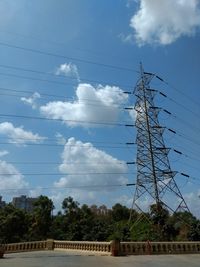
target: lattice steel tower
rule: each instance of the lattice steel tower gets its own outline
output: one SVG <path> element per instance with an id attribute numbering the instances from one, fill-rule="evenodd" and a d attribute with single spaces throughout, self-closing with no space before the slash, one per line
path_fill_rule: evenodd
<path id="1" fill-rule="evenodd" d="M 166 147 L 163 139 L 163 135 L 165 128 L 159 124 L 158 116 L 161 109 L 154 105 L 154 97 L 157 91 L 150 88 L 150 83 L 153 78 L 160 78 L 154 74 L 148 73 L 143 71 L 142 64 L 141 67 L 141 76 L 135 87 L 134 93 L 136 97 L 135 110 L 137 114 L 136 119 L 137 137 L 136 135 L 137 153 L 136 163 L 137 165 L 137 179 L 135 193 L 133 203 L 133 207 L 137 210 L 143 211 L 143 205 L 145 200 L 152 204 L 160 205 L 172 212 L 181 211 L 189 211 L 188 207 L 182 195 L 174 178 L 177 172 L 171 170 L 168 155 L 170 148 Z"/>

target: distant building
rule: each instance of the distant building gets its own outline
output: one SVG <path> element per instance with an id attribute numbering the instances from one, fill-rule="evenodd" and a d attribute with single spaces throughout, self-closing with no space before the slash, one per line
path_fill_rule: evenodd
<path id="1" fill-rule="evenodd" d="M 0 208 L 4 208 L 6 206 L 6 202 L 2 200 L 2 196 L 0 196 Z"/>
<path id="2" fill-rule="evenodd" d="M 12 201 L 13 206 L 17 208 L 22 209 L 28 212 L 32 212 L 34 207 L 34 202 L 39 198 L 34 198 L 26 197 L 26 195 L 22 195 L 19 197 L 14 197 Z"/>
<path id="3" fill-rule="evenodd" d="M 109 209 L 104 205 L 99 206 L 99 208 L 97 205 L 93 205 L 89 207 L 91 208 L 90 209 L 94 214 L 99 215 L 106 215 L 110 213 L 112 211 Z"/>

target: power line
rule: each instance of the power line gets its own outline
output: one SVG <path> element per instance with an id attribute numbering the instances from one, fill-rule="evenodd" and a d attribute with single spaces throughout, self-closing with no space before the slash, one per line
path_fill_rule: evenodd
<path id="1" fill-rule="evenodd" d="M 72 165 L 89 166 L 87 167 L 93 166 L 91 167 L 100 166 L 109 166 L 112 164 L 108 163 L 99 162 L 95 163 L 90 163 L 74 162 L 70 162 L 66 161 L 62 162 L 48 161 L 15 161 L 7 161 L 5 162 L 9 164 L 24 165 L 68 165 L 66 164 Z M 115 162 L 115 165 L 125 165 L 129 166 L 133 164 L 135 164 L 135 162 Z M 2 161 L 1 159 L 0 162 Z"/>
<path id="2" fill-rule="evenodd" d="M 0 113 L 0 117 L 13 118 L 19 118 L 28 119 L 41 120 L 54 121 L 67 122 L 72 123 L 89 124 L 99 125 L 112 126 L 130 126 L 134 127 L 134 125 L 130 124 L 126 124 L 110 122 L 103 122 L 91 121 L 87 121 L 64 119 L 57 119 L 41 117 L 29 116 L 23 115 L 5 114 Z"/>
<path id="3" fill-rule="evenodd" d="M 190 98 L 192 97 L 186 94 L 182 91 L 177 88 L 173 85 L 167 81 L 163 80 L 164 83 L 178 92 L 181 96 L 185 96 L 186 99 L 188 100 L 188 99 L 192 102 L 199 107 L 200 103 L 199 103 L 192 98 Z"/>
<path id="4" fill-rule="evenodd" d="M 13 77 L 21 79 L 25 79 L 35 81 L 45 82 L 50 83 L 62 85 L 64 86 L 69 85 L 74 85 L 74 83 L 72 83 L 65 81 L 67 82 L 63 82 L 52 80 L 38 78 L 27 76 L 20 75 L 7 73 L 0 72 L 0 75 L 4 76 Z M 121 85 L 125 88 L 126 88 L 129 86 L 125 85 Z M 119 85 L 110 85 L 113 86 L 119 87 Z M 129 87 L 131 87 L 130 85 Z M 105 85 L 105 82 L 104 83 Z"/>
<path id="5" fill-rule="evenodd" d="M 180 155 L 182 155 L 186 157 L 187 158 L 189 158 L 193 160 L 197 160 L 199 163 L 199 158 L 197 158 L 189 156 L 186 154 L 176 150 L 177 149 L 172 149 L 174 152 Z"/>
<path id="6" fill-rule="evenodd" d="M 194 154 L 194 150 L 188 149 L 188 147 L 184 146 L 184 147 L 177 144 L 177 142 L 173 142 L 173 145 L 179 148 L 184 151 L 185 150 L 189 152 L 189 155 L 191 152 L 193 156 Z M 197 158 L 199 157 L 199 151 L 195 151 Z"/>
<path id="7" fill-rule="evenodd" d="M 188 126 L 190 130 L 191 130 L 199 134 L 200 130 L 200 128 L 197 127 L 184 120 L 178 116 L 173 114 L 165 109 L 159 108 L 161 109 L 166 113 L 172 117 L 173 119 L 177 119 L 178 120 L 183 124 L 185 125 L 183 126 Z"/>
<path id="8" fill-rule="evenodd" d="M 200 143 L 192 140 L 191 138 L 186 135 L 179 132 L 180 131 L 169 129 L 171 128 L 167 128 L 168 130 L 174 134 L 175 134 L 180 137 L 191 142 L 196 145 L 200 145 Z"/>
<path id="9" fill-rule="evenodd" d="M 45 82 L 56 84 L 62 85 L 66 85 L 64 86 L 69 85 L 73 83 L 63 82 L 56 81 L 45 79 L 43 79 L 31 77 L 20 75 L 12 74 L 8 73 L 4 73 L 0 72 L 0 75 L 12 77 L 25 79 L 30 80 Z"/>
<path id="10" fill-rule="evenodd" d="M 168 99 L 181 107 L 186 110 L 190 112 L 194 115 L 199 118 L 199 115 L 198 114 L 194 112 L 190 109 L 189 108 L 184 106 L 184 105 L 169 97 L 165 94 L 160 91 L 156 90 L 154 90 L 164 97 Z M 176 118 L 181 121 L 184 122 L 188 123 L 187 124 L 189 123 L 185 121 L 181 118 L 180 118 L 176 115 L 174 115 L 170 112 L 164 109 L 162 109 L 163 111 L 167 113 L 167 114 L 172 116 L 172 117 Z M 199 130 L 200 130 L 199 128 L 195 128 Z"/>
<path id="11" fill-rule="evenodd" d="M 135 143 L 124 142 L 114 141 L 104 141 L 88 140 L 83 140 L 81 141 L 85 143 L 100 144 L 104 144 L 121 145 L 127 145 L 131 144 L 131 145 Z M 36 141 L 36 139 L 32 138 L 18 137 L 14 139 L 17 141 L 17 140 L 22 141 L 20 140 L 29 141 Z M 50 141 L 54 141 L 58 143 L 59 141 L 59 137 L 58 139 L 54 138 L 46 138 L 42 139 L 42 141 L 46 141 L 46 140 Z M 65 145 L 67 144 L 67 140 L 63 139 L 64 140 L 62 144 L 60 145 Z M 0 143 L 1 141 L 2 137 L 1 139 L 0 137 Z"/>
<path id="12" fill-rule="evenodd" d="M 57 78 L 61 78 L 70 79 L 77 81 L 77 78 L 75 77 L 70 77 L 72 76 L 67 77 L 64 75 L 59 74 L 59 75 L 52 73 L 41 71 L 36 70 L 32 69 L 23 68 L 19 67 L 15 67 L 13 66 L 0 64 L 0 67 L 8 69 L 12 69 L 17 70 L 28 72 L 39 74 L 43 74 L 52 76 Z M 82 81 L 90 82 L 95 83 L 109 83 L 107 82 L 97 80 L 93 80 L 85 78 L 81 78 Z M 127 88 L 127 87 L 129 88 L 132 86 L 130 85 L 120 85 L 120 84 L 117 86 L 123 86 Z"/>
<path id="13" fill-rule="evenodd" d="M 200 128 L 199 128 L 184 120 L 176 115 L 171 114 L 171 115 L 173 118 L 178 120 L 179 121 L 191 130 L 197 133 L 198 135 L 200 132 Z"/>
<path id="14" fill-rule="evenodd" d="M 86 99 L 82 98 L 81 100 L 77 99 L 76 101 L 73 97 L 63 97 L 65 96 L 61 97 L 65 99 L 65 102 L 68 99 L 74 101 L 69 102 L 68 100 L 68 103 L 73 103 L 75 102 L 77 104 L 84 104 L 86 106 L 94 106 L 99 108 L 108 109 L 113 108 L 121 110 L 126 110 L 125 103 L 124 105 L 120 105 L 117 103 L 113 103 L 109 106 L 108 106 L 104 104 L 99 100 L 94 100 Z M 0 93 L 1 96 L 18 97 L 18 98 L 21 97 L 27 98 L 28 97 L 33 97 L 30 95 L 31 96 L 15 94 L 4 93 Z M 44 95 L 43 99 L 47 99 L 46 95 L 47 96 L 54 97 L 52 96 L 54 95 L 42 94 L 38 93 L 41 95 L 39 96 Z M 13 90 L 11 91 L 19 92 L 21 91 Z M 55 97 L 59 97 L 60 96 L 53 96 Z M 131 106 L 129 109 L 132 110 Z M 1 91 L 1 87 L 0 89 Z M 3 90 L 5 90 L 4 88 Z M 40 96 L 39 98 L 41 98 Z M 95 103 L 96 101 L 96 105 Z M 34 95 L 34 92 L 33 93 Z"/>
<path id="15" fill-rule="evenodd" d="M 184 165 L 186 165 L 193 169 L 198 170 L 196 171 L 200 172 L 200 168 L 196 168 L 198 167 L 192 165 L 187 162 L 189 161 L 184 162 Z"/>
<path id="16" fill-rule="evenodd" d="M 121 145 L 133 145 L 136 143 L 130 142 L 113 141 L 104 141 L 92 140 L 82 139 L 82 142 L 86 143 L 99 144 L 104 144 Z M 36 139 L 32 138 L 18 137 L 14 139 L 17 140 L 32 141 L 36 141 L 34 140 Z M 57 138 L 47 138 L 49 137 L 45 138 L 41 141 L 52 141 L 59 142 L 59 137 Z M 64 145 L 67 144 L 67 139 L 65 139 L 61 137 L 63 144 L 60 145 Z M 0 143 L 1 141 L 2 137 L 1 139 L 0 137 Z"/>
<path id="17" fill-rule="evenodd" d="M 192 97 L 186 94 L 182 91 L 177 88 L 173 85 L 169 83 L 170 82 L 163 80 L 165 79 L 160 79 L 161 81 L 167 85 L 167 86 L 172 88 L 178 92 L 181 96 L 185 96 L 185 97 L 187 100 L 190 99 L 190 101 L 194 103 L 199 106 L 200 103 L 196 102 L 195 100 L 191 98 Z M 166 97 L 167 97 L 166 95 L 161 92 L 160 91 L 161 95 L 162 95 Z M 172 101 L 174 101 L 173 99 Z"/>
<path id="18" fill-rule="evenodd" d="M 75 145 L 61 144 L 39 143 L 31 143 L 19 142 L 12 141 L 8 142 L 0 142 L 0 145 L 18 145 L 33 146 L 37 146 L 54 147 L 85 147 L 85 145 Z M 95 145 L 95 148 L 102 148 L 119 149 L 127 149 L 127 146 L 126 145 L 122 146 L 110 146 L 106 145 L 108 146 L 102 145 Z"/>
<path id="19" fill-rule="evenodd" d="M 199 115 L 192 110 L 190 109 L 186 106 L 185 106 L 177 101 L 171 98 L 171 97 L 165 96 L 172 102 L 173 102 L 181 107 L 186 110 L 190 112 L 194 115 L 198 117 L 199 119 Z"/>
<path id="20" fill-rule="evenodd" d="M 51 44 L 55 46 L 61 46 L 66 48 L 67 43 L 54 41 L 49 39 L 48 40 L 37 36 L 30 35 L 14 32 L 2 30 L 0 30 L 0 32 L 2 32 L 8 34 L 17 36 L 22 38 L 26 38 L 38 41 L 41 43 L 42 42 L 49 44 Z M 90 49 L 86 49 L 75 47 L 73 45 L 72 49 L 84 52 L 91 53 L 96 55 L 100 55 L 108 56 L 107 54 L 103 53 L 101 52 L 103 51 L 95 50 L 95 51 Z"/>
<path id="21" fill-rule="evenodd" d="M 0 87 L 0 90 L 5 91 L 7 91 L 19 93 L 32 94 L 32 96 L 35 92 L 36 94 L 36 91 L 26 90 L 20 90 L 3 87 Z M 60 95 L 50 94 L 38 92 L 38 89 L 37 92 L 38 93 L 40 94 L 40 96 L 60 98 L 67 99 L 73 99 L 73 97 L 69 97 L 62 95 Z M 17 94 L 16 96 L 18 96 Z M 24 94 L 23 96 L 25 96 Z"/>
<path id="22" fill-rule="evenodd" d="M 199 133 L 200 129 L 200 128 L 194 127 L 194 126 L 190 124 L 190 126 L 189 123 L 178 116 L 173 114 L 165 109 L 157 107 L 154 107 L 154 109 L 158 109 L 162 110 L 173 118 L 178 120 L 183 123 L 184 123 L 185 126 L 188 126 L 189 125 L 189 127 L 191 130 L 195 130 L 193 129 L 196 128 L 197 131 L 195 132 Z M 174 99 L 168 97 L 168 96 L 161 92 L 157 90 L 153 90 L 155 89 L 152 90 L 161 94 L 161 95 L 167 98 L 177 104 L 183 107 L 183 108 L 187 110 L 184 106 L 176 101 L 172 100 Z M 199 119 L 199 115 L 198 115 L 190 110 L 191 109 L 187 109 L 191 112 L 196 116 L 198 116 Z"/>
<path id="23" fill-rule="evenodd" d="M 122 67 L 108 64 L 97 62 L 92 61 L 79 58 L 75 57 L 72 57 L 64 55 L 57 54 L 49 52 L 47 52 L 40 50 L 24 47 L 10 44 L 2 42 L 0 42 L 0 45 L 5 47 L 14 48 L 16 49 L 25 51 L 35 53 L 44 55 L 49 56 L 51 56 L 59 58 L 64 58 L 66 59 L 75 61 L 83 63 L 95 65 L 103 67 L 115 69 L 127 71 L 132 72 L 139 72 L 135 70 L 130 68 Z"/>
<path id="24" fill-rule="evenodd" d="M 78 189 L 95 188 L 101 188 L 118 187 L 127 187 L 136 185 L 133 183 L 128 183 L 126 184 L 116 184 L 98 185 L 81 185 L 79 186 L 75 185 L 69 186 L 55 187 L 57 186 L 49 187 L 35 187 L 19 188 L 15 189 L 17 188 L 0 189 L 0 191 L 18 191 L 34 190 L 38 189 L 45 190 L 54 189 L 58 190 L 65 189 Z"/>
<path id="25" fill-rule="evenodd" d="M 110 172 L 106 173 L 96 172 L 84 172 L 76 173 L 72 172 L 74 173 L 0 173 L 0 176 L 15 176 L 21 174 L 19 175 L 28 176 L 59 176 L 63 175 L 74 176 L 95 175 L 123 175 L 136 174 L 132 172 Z"/>

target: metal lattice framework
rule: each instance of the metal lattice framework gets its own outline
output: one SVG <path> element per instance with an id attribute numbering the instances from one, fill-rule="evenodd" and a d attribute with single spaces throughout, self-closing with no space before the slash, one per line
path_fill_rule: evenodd
<path id="1" fill-rule="evenodd" d="M 133 205 L 136 209 L 142 211 L 144 201 L 152 201 L 152 204 L 162 205 L 170 211 L 174 212 L 179 211 L 189 211 L 188 207 L 182 195 L 174 178 L 177 172 L 171 170 L 168 155 L 170 148 L 166 147 L 163 139 L 163 135 L 165 128 L 159 124 L 158 116 L 161 109 L 154 105 L 154 97 L 157 91 L 150 88 L 150 82 L 156 76 L 153 74 L 144 72 L 141 65 L 141 79 L 137 82 L 134 93 L 136 97 L 135 110 L 137 114 L 136 119 L 137 137 L 136 135 L 137 153 L 137 157 L 136 161 L 137 167 L 137 179 Z"/>

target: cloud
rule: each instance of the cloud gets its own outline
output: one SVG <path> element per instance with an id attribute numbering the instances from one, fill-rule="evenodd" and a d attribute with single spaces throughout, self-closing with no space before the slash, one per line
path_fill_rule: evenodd
<path id="1" fill-rule="evenodd" d="M 8 122 L 2 122 L 4 123 L 0 123 L 0 134 L 5 135 L 9 138 L 10 141 L 15 143 L 18 144 L 24 144 L 27 142 L 35 143 L 43 141 L 43 140 L 47 138 L 43 137 L 42 137 L 37 134 L 34 134 L 30 131 L 25 131 L 23 128 L 23 126 L 18 127 L 14 127 L 12 123 Z"/>
<path id="2" fill-rule="evenodd" d="M 2 157 L 10 153 L 6 150 L 2 150 L 1 152 L 0 150 L 0 157 Z"/>
<path id="3" fill-rule="evenodd" d="M 51 197 L 54 201 L 57 210 L 60 209 L 60 204 L 66 196 L 72 196 L 77 201 L 82 204 L 85 203 L 89 205 L 94 204 L 94 203 L 100 205 L 103 203 L 107 203 L 107 205 L 111 206 L 115 204 L 115 201 L 125 187 L 113 187 L 110 185 L 125 184 L 129 181 L 125 174 L 127 171 L 127 166 L 125 162 L 121 161 L 102 151 L 96 148 L 90 143 L 86 143 L 79 141 L 74 138 L 69 138 L 66 143 L 62 155 L 62 163 L 59 167 L 60 173 L 64 175 L 57 181 L 53 185 L 58 188 L 51 193 Z M 75 174 L 79 173 L 81 175 L 70 175 L 70 174 Z M 116 173 L 114 174 L 105 174 L 107 173 Z M 69 175 L 65 175 L 67 172 Z"/>
<path id="4" fill-rule="evenodd" d="M 37 92 L 35 92 L 31 97 L 27 98 L 25 97 L 21 97 L 21 101 L 25 103 L 26 104 L 30 105 L 33 109 L 36 109 L 37 107 L 36 101 L 41 97 L 39 93 Z"/>
<path id="5" fill-rule="evenodd" d="M 66 139 L 64 137 L 61 133 L 57 132 L 55 135 L 56 139 L 58 144 L 63 145 L 66 143 Z"/>
<path id="6" fill-rule="evenodd" d="M 88 122 L 92 122 L 103 123 L 101 122 L 110 123 L 110 122 L 115 123 L 119 117 L 120 113 L 119 106 L 126 103 L 128 96 L 118 87 L 106 85 L 107 86 L 98 85 L 95 89 L 95 87 L 89 84 L 79 84 L 76 91 L 76 96 L 77 100 L 70 102 L 66 102 L 58 101 L 50 102 L 45 105 L 40 107 L 40 112 L 48 118 L 67 120 L 64 122 L 69 126 L 83 126 L 85 127 L 98 126 L 100 125 L 90 123 Z"/>
<path id="7" fill-rule="evenodd" d="M 63 63 L 65 64 L 61 64 L 56 70 L 55 74 L 58 75 L 63 75 L 67 77 L 76 77 L 79 82 L 80 80 L 78 69 L 76 65 L 72 63 Z"/>
<path id="8" fill-rule="evenodd" d="M 142 45 L 146 43 L 153 44 L 158 44 L 165 45 L 170 44 L 174 42 L 182 36 L 190 36 L 194 35 L 196 30 L 200 25 L 200 15 L 199 0 L 140 0 L 140 7 L 136 14 L 131 18 L 130 25 L 135 31 L 135 38 L 138 44 Z"/>
<path id="9" fill-rule="evenodd" d="M 129 106 L 129 108 L 133 108 L 129 110 L 129 115 L 132 119 L 134 122 L 136 120 L 137 112 L 134 108 L 134 106 Z"/>
<path id="10" fill-rule="evenodd" d="M 75 138 L 69 138 L 65 145 L 64 150 L 62 154 L 62 158 L 63 162 L 59 167 L 59 171 L 64 174 L 70 173 L 69 175 L 65 175 L 58 181 L 55 184 L 56 187 L 69 187 L 73 186 L 75 187 L 84 186 L 95 187 L 85 189 L 89 192 L 100 190 L 99 189 L 98 185 L 103 185 L 103 191 L 109 191 L 114 188 L 108 186 L 119 184 L 124 184 L 128 182 L 128 180 L 125 174 L 123 174 L 127 172 L 127 167 L 126 163 L 115 158 L 103 151 L 96 148 L 90 143 L 84 143 L 80 141 L 75 140 Z M 81 175 L 72 175 L 78 173 Z"/>
<path id="11" fill-rule="evenodd" d="M 127 35 L 123 33 L 121 33 L 117 36 L 121 39 L 122 42 L 127 43 L 134 43 L 134 38 L 133 34 L 129 34 Z"/>
<path id="12" fill-rule="evenodd" d="M 132 208 L 133 200 L 132 191 L 130 196 L 130 194 L 128 191 L 129 195 L 127 194 L 123 194 L 118 196 L 113 199 L 114 204 L 115 203 L 119 203 L 128 207 L 128 208 Z"/>
<path id="13" fill-rule="evenodd" d="M 188 206 L 188 207 L 192 213 L 193 214 L 197 217 L 200 218 L 199 211 L 200 195 L 200 190 L 195 191 L 188 193 L 184 194 L 184 198 Z"/>
<path id="14" fill-rule="evenodd" d="M 12 194 L 17 191 L 17 190 L 26 188 L 28 185 L 28 184 L 24 179 L 24 177 L 13 165 L 1 160 L 0 161 L 0 186 L 1 190 L 7 190 L 6 192 L 10 194 Z M 7 189 L 15 189 L 13 190 L 9 190 Z"/>

